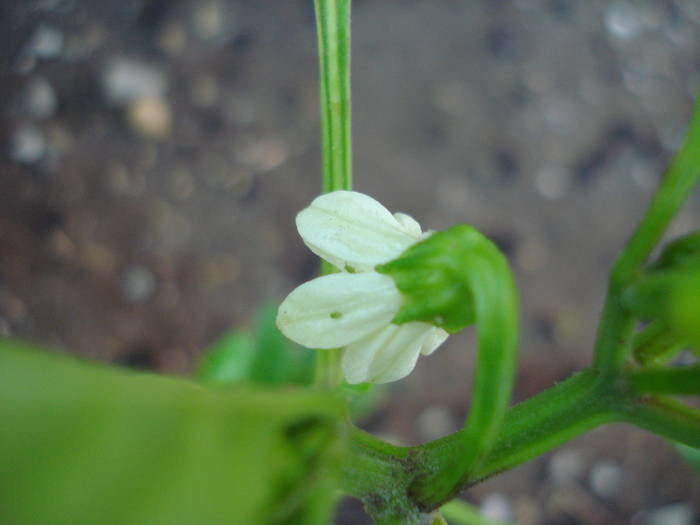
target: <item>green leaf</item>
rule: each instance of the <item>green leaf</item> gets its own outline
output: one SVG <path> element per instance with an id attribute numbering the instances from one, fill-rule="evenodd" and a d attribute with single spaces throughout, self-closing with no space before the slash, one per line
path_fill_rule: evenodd
<path id="1" fill-rule="evenodd" d="M 248 331 L 233 331 L 225 334 L 209 349 L 203 354 L 195 376 L 202 382 L 212 384 L 235 384 L 246 381 L 250 378 L 252 365 L 255 358 L 256 349 L 254 337 Z"/>
<path id="2" fill-rule="evenodd" d="M 260 309 L 257 316 L 255 329 L 253 333 L 246 330 L 234 330 L 225 334 L 211 347 L 204 352 L 197 370 L 197 378 L 204 383 L 219 385 L 232 385 L 242 383 L 251 383 L 263 385 L 279 385 L 290 384 L 305 385 L 310 384 L 313 373 L 313 352 L 291 342 L 284 337 L 275 324 L 277 306 L 270 304 Z"/>
<path id="3" fill-rule="evenodd" d="M 175 525 L 244 523 L 248 525 L 293 524 L 326 524 L 332 509 L 341 446 L 339 424 L 345 408 L 337 399 L 294 389 L 264 390 L 247 387 L 212 389 L 179 379 L 129 372 L 81 362 L 73 358 L 40 352 L 14 340 L 0 340 L 0 505 L 3 523 L 30 525 Z"/>
<path id="4" fill-rule="evenodd" d="M 259 310 L 257 317 L 255 332 L 255 339 L 256 347 L 255 358 L 252 364 L 250 378 L 252 382 L 259 384 L 279 384 L 290 383 L 299 368 L 298 358 L 307 351 L 288 341 L 278 329 L 275 322 L 277 310 L 276 306 L 269 304 Z M 310 367 L 308 373 L 312 373 Z"/>
<path id="5" fill-rule="evenodd" d="M 700 475 L 700 449 L 692 447 L 679 443 L 674 443 L 675 447 L 678 452 L 695 471 Z"/>

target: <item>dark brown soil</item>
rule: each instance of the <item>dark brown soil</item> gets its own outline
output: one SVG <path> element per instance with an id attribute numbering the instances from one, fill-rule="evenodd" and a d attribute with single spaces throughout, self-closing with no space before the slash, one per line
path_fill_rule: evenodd
<path id="1" fill-rule="evenodd" d="M 0 107 L 2 111 L 0 175 L 0 332 L 63 348 L 83 356 L 170 373 L 188 374 L 199 352 L 230 327 L 246 325 L 264 300 L 278 300 L 316 271 L 316 261 L 296 236 L 293 216 L 319 192 L 319 158 L 315 41 L 312 0 L 250 2 L 239 0 L 25 0 L 0 6 Z M 355 0 L 353 27 L 355 186 L 396 211 L 408 212 L 430 230 L 468 222 L 496 240 L 514 265 L 521 299 L 522 345 L 515 399 L 523 400 L 588 364 L 610 262 L 632 230 L 684 131 L 700 75 L 700 5 L 695 0 L 631 1 L 516 0 L 511 2 L 399 1 Z M 700 483 L 663 440 L 627 426 L 606 427 L 469 491 L 467 500 L 509 512 L 522 525 L 689 525 L 699 518 Z M 444 348 L 420 362 L 414 374 L 393 386 L 389 404 L 366 425 L 403 443 L 416 443 L 456 429 L 468 406 L 473 333 L 452 337 Z M 700 226 L 700 199 L 696 193 L 671 229 L 677 234 Z M 362 523 L 356 504 L 342 508 L 337 523 Z"/>

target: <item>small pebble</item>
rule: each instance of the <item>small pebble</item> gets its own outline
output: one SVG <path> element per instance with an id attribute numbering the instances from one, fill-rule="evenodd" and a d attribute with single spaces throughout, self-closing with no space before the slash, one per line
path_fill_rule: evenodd
<path id="1" fill-rule="evenodd" d="M 647 525 L 692 525 L 695 513 L 693 507 L 688 503 L 677 503 L 655 509 L 648 512 L 647 519 Z"/>
<path id="2" fill-rule="evenodd" d="M 165 26 L 158 35 L 157 42 L 158 45 L 163 51 L 172 56 L 176 56 L 182 53 L 186 48 L 188 44 L 188 40 L 187 33 L 184 27 L 178 23 L 173 22 Z"/>
<path id="3" fill-rule="evenodd" d="M 221 3 L 214 1 L 207 1 L 203 2 L 199 2 L 193 14 L 192 21 L 194 31 L 197 37 L 204 39 L 210 39 L 215 38 L 220 35 L 223 29 L 223 9 Z"/>
<path id="4" fill-rule="evenodd" d="M 521 244 L 515 255 L 516 263 L 520 269 L 527 273 L 535 273 L 541 270 L 547 265 L 549 258 L 548 249 L 546 243 L 540 239 L 529 235 Z"/>
<path id="5" fill-rule="evenodd" d="M 209 75 L 202 75 L 195 80 L 190 89 L 190 99 L 195 106 L 205 108 L 213 106 L 217 102 L 219 95 L 219 89 L 215 79 Z"/>
<path id="6" fill-rule="evenodd" d="M 609 499 L 615 496 L 623 480 L 623 473 L 621 468 L 614 463 L 607 461 L 602 461 L 595 464 L 592 468 L 589 474 L 589 482 L 593 492 L 602 497 Z"/>
<path id="7" fill-rule="evenodd" d="M 551 458 L 548 466 L 549 474 L 554 484 L 560 484 L 571 483 L 577 480 L 583 472 L 584 468 L 584 460 L 581 453 L 577 450 L 569 449 L 565 449 L 556 452 Z"/>
<path id="8" fill-rule="evenodd" d="M 152 272 L 146 267 L 135 265 L 126 269 L 122 275 L 121 283 L 122 293 L 124 297 L 128 302 L 135 303 L 141 303 L 147 301 L 152 295 L 156 287 L 156 279 Z"/>
<path id="9" fill-rule="evenodd" d="M 46 141 L 44 136 L 40 130 L 34 126 L 29 124 L 24 124 L 15 129 L 11 137 L 10 144 L 10 157 L 17 162 L 27 164 L 32 164 L 38 162 L 43 158 L 46 151 Z"/>
<path id="10" fill-rule="evenodd" d="M 536 190 L 544 197 L 551 200 L 556 200 L 561 198 L 567 191 L 570 185 L 570 178 L 568 172 L 563 168 L 556 166 L 548 166 L 539 171 L 535 176 L 534 183 Z"/>
<path id="11" fill-rule="evenodd" d="M 629 40 L 638 36 L 643 31 L 643 22 L 638 11 L 633 4 L 625 2 L 612 2 L 607 8 L 604 17 L 605 26 L 612 37 L 622 40 Z"/>
<path id="12" fill-rule="evenodd" d="M 178 167 L 173 171 L 168 184 L 171 196 L 175 199 L 180 201 L 184 201 L 190 198 L 193 194 L 196 188 L 195 181 L 189 171 L 182 167 Z"/>
<path id="13" fill-rule="evenodd" d="M 111 103 L 118 106 L 125 105 L 137 99 L 152 98 L 161 98 L 167 89 L 168 81 L 164 73 L 156 66 L 139 61 L 122 57 L 112 60 L 102 71 L 101 81 L 104 96 Z"/>
<path id="14" fill-rule="evenodd" d="M 195 9 L 192 14 L 191 21 L 193 34 L 201 40 L 212 41 L 222 43 L 231 38 L 236 33 L 236 26 L 230 3 L 226 3 L 216 0 L 209 0 L 195 3 Z"/>
<path id="15" fill-rule="evenodd" d="M 579 129 L 581 116 L 576 106 L 562 97 L 552 96 L 545 98 L 542 110 L 543 117 L 546 124 L 550 131 L 559 135 L 567 136 L 573 134 Z"/>
<path id="16" fill-rule="evenodd" d="M 488 519 L 499 521 L 508 521 L 513 519 L 513 513 L 512 506 L 509 500 L 505 495 L 498 493 L 493 493 L 486 496 L 480 507 L 481 513 Z"/>
<path id="17" fill-rule="evenodd" d="M 64 38 L 62 31 L 53 25 L 46 24 L 42 24 L 37 27 L 28 44 L 26 50 L 29 55 L 39 58 L 46 59 L 52 59 L 58 57 L 61 53 L 63 48 Z"/>
<path id="18" fill-rule="evenodd" d="M 31 80 L 28 85 L 25 92 L 25 105 L 27 112 L 32 118 L 39 119 L 45 119 L 51 117 L 54 113 L 57 107 L 57 98 L 55 92 L 49 82 L 44 77 L 36 77 Z"/>
<path id="19" fill-rule="evenodd" d="M 289 154 L 287 143 L 280 139 L 273 137 L 267 138 L 260 138 L 256 140 L 244 141 L 239 144 L 235 149 L 236 157 L 243 163 L 259 171 L 265 172 L 275 169 L 284 163 L 287 159 Z"/>
<path id="20" fill-rule="evenodd" d="M 456 422 L 449 408 L 441 405 L 432 405 L 421 412 L 416 421 L 417 432 L 420 438 L 426 441 L 436 439 L 456 430 L 457 426 Z"/>
<path id="21" fill-rule="evenodd" d="M 164 99 L 156 97 L 141 97 L 129 103 L 127 112 L 128 120 L 133 129 L 139 133 L 145 136 L 158 139 L 168 136 L 171 130 L 172 118 L 169 106 Z"/>
<path id="22" fill-rule="evenodd" d="M 213 289 L 230 285 L 236 282 L 240 273 L 240 262 L 234 255 L 219 255 L 206 260 L 204 267 L 204 278 L 207 286 Z"/>

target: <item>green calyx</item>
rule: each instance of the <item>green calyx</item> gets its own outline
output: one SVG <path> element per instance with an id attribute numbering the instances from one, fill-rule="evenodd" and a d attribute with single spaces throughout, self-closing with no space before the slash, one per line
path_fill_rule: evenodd
<path id="1" fill-rule="evenodd" d="M 489 264 L 495 259 L 504 259 L 495 245 L 473 227 L 465 225 L 457 225 L 444 231 L 438 232 L 410 247 L 394 260 L 376 267 L 376 271 L 391 276 L 394 280 L 404 299 L 401 309 L 393 320 L 397 325 L 413 321 L 420 321 L 429 323 L 454 333 L 475 322 L 476 315 L 473 294 L 465 273 L 471 270 L 478 270 L 479 265 Z"/>
<path id="2" fill-rule="evenodd" d="M 700 268 L 700 230 L 682 236 L 674 240 L 664 247 L 663 251 L 655 262 L 650 267 L 651 270 L 662 270 L 684 268 Z"/>

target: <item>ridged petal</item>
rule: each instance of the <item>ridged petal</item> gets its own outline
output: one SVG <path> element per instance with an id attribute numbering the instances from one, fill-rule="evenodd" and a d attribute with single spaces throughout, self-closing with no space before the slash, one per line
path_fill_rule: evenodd
<path id="1" fill-rule="evenodd" d="M 378 264 L 387 262 L 397 257 L 408 247 L 420 239 L 420 228 L 417 222 L 407 216 L 402 215 L 400 221 L 377 201 L 370 197 L 361 193 L 348 191 L 336 191 L 318 197 L 305 209 L 297 215 L 296 222 L 299 233 L 309 248 L 316 254 L 343 271 L 348 265 L 354 270 L 360 272 L 370 271 Z"/>
<path id="2" fill-rule="evenodd" d="M 390 324 L 384 328 L 369 334 L 346 347 L 342 360 L 342 368 L 348 383 L 355 384 L 363 382 L 384 383 L 398 380 L 409 374 L 413 369 L 427 338 L 432 336 L 432 326 L 428 324 L 419 322 L 412 322 L 401 325 Z"/>
<path id="3" fill-rule="evenodd" d="M 431 354 L 449 337 L 449 333 L 443 329 L 436 327 L 432 327 L 432 331 L 428 335 L 425 340 L 421 349 L 421 354 L 426 356 Z"/>
<path id="4" fill-rule="evenodd" d="M 401 298 L 392 278 L 373 272 L 356 274 L 340 273 L 320 277 L 303 284 L 292 291 L 279 307 L 277 319 L 277 325 L 287 337 L 304 346 L 311 348 L 337 348 L 347 345 L 388 324 L 400 308 Z"/>
<path id="5" fill-rule="evenodd" d="M 422 235 L 422 230 L 420 224 L 414 219 L 410 216 L 406 214 L 400 213 L 394 213 L 394 217 L 404 230 L 408 234 L 416 238 L 416 239 L 420 239 Z"/>

